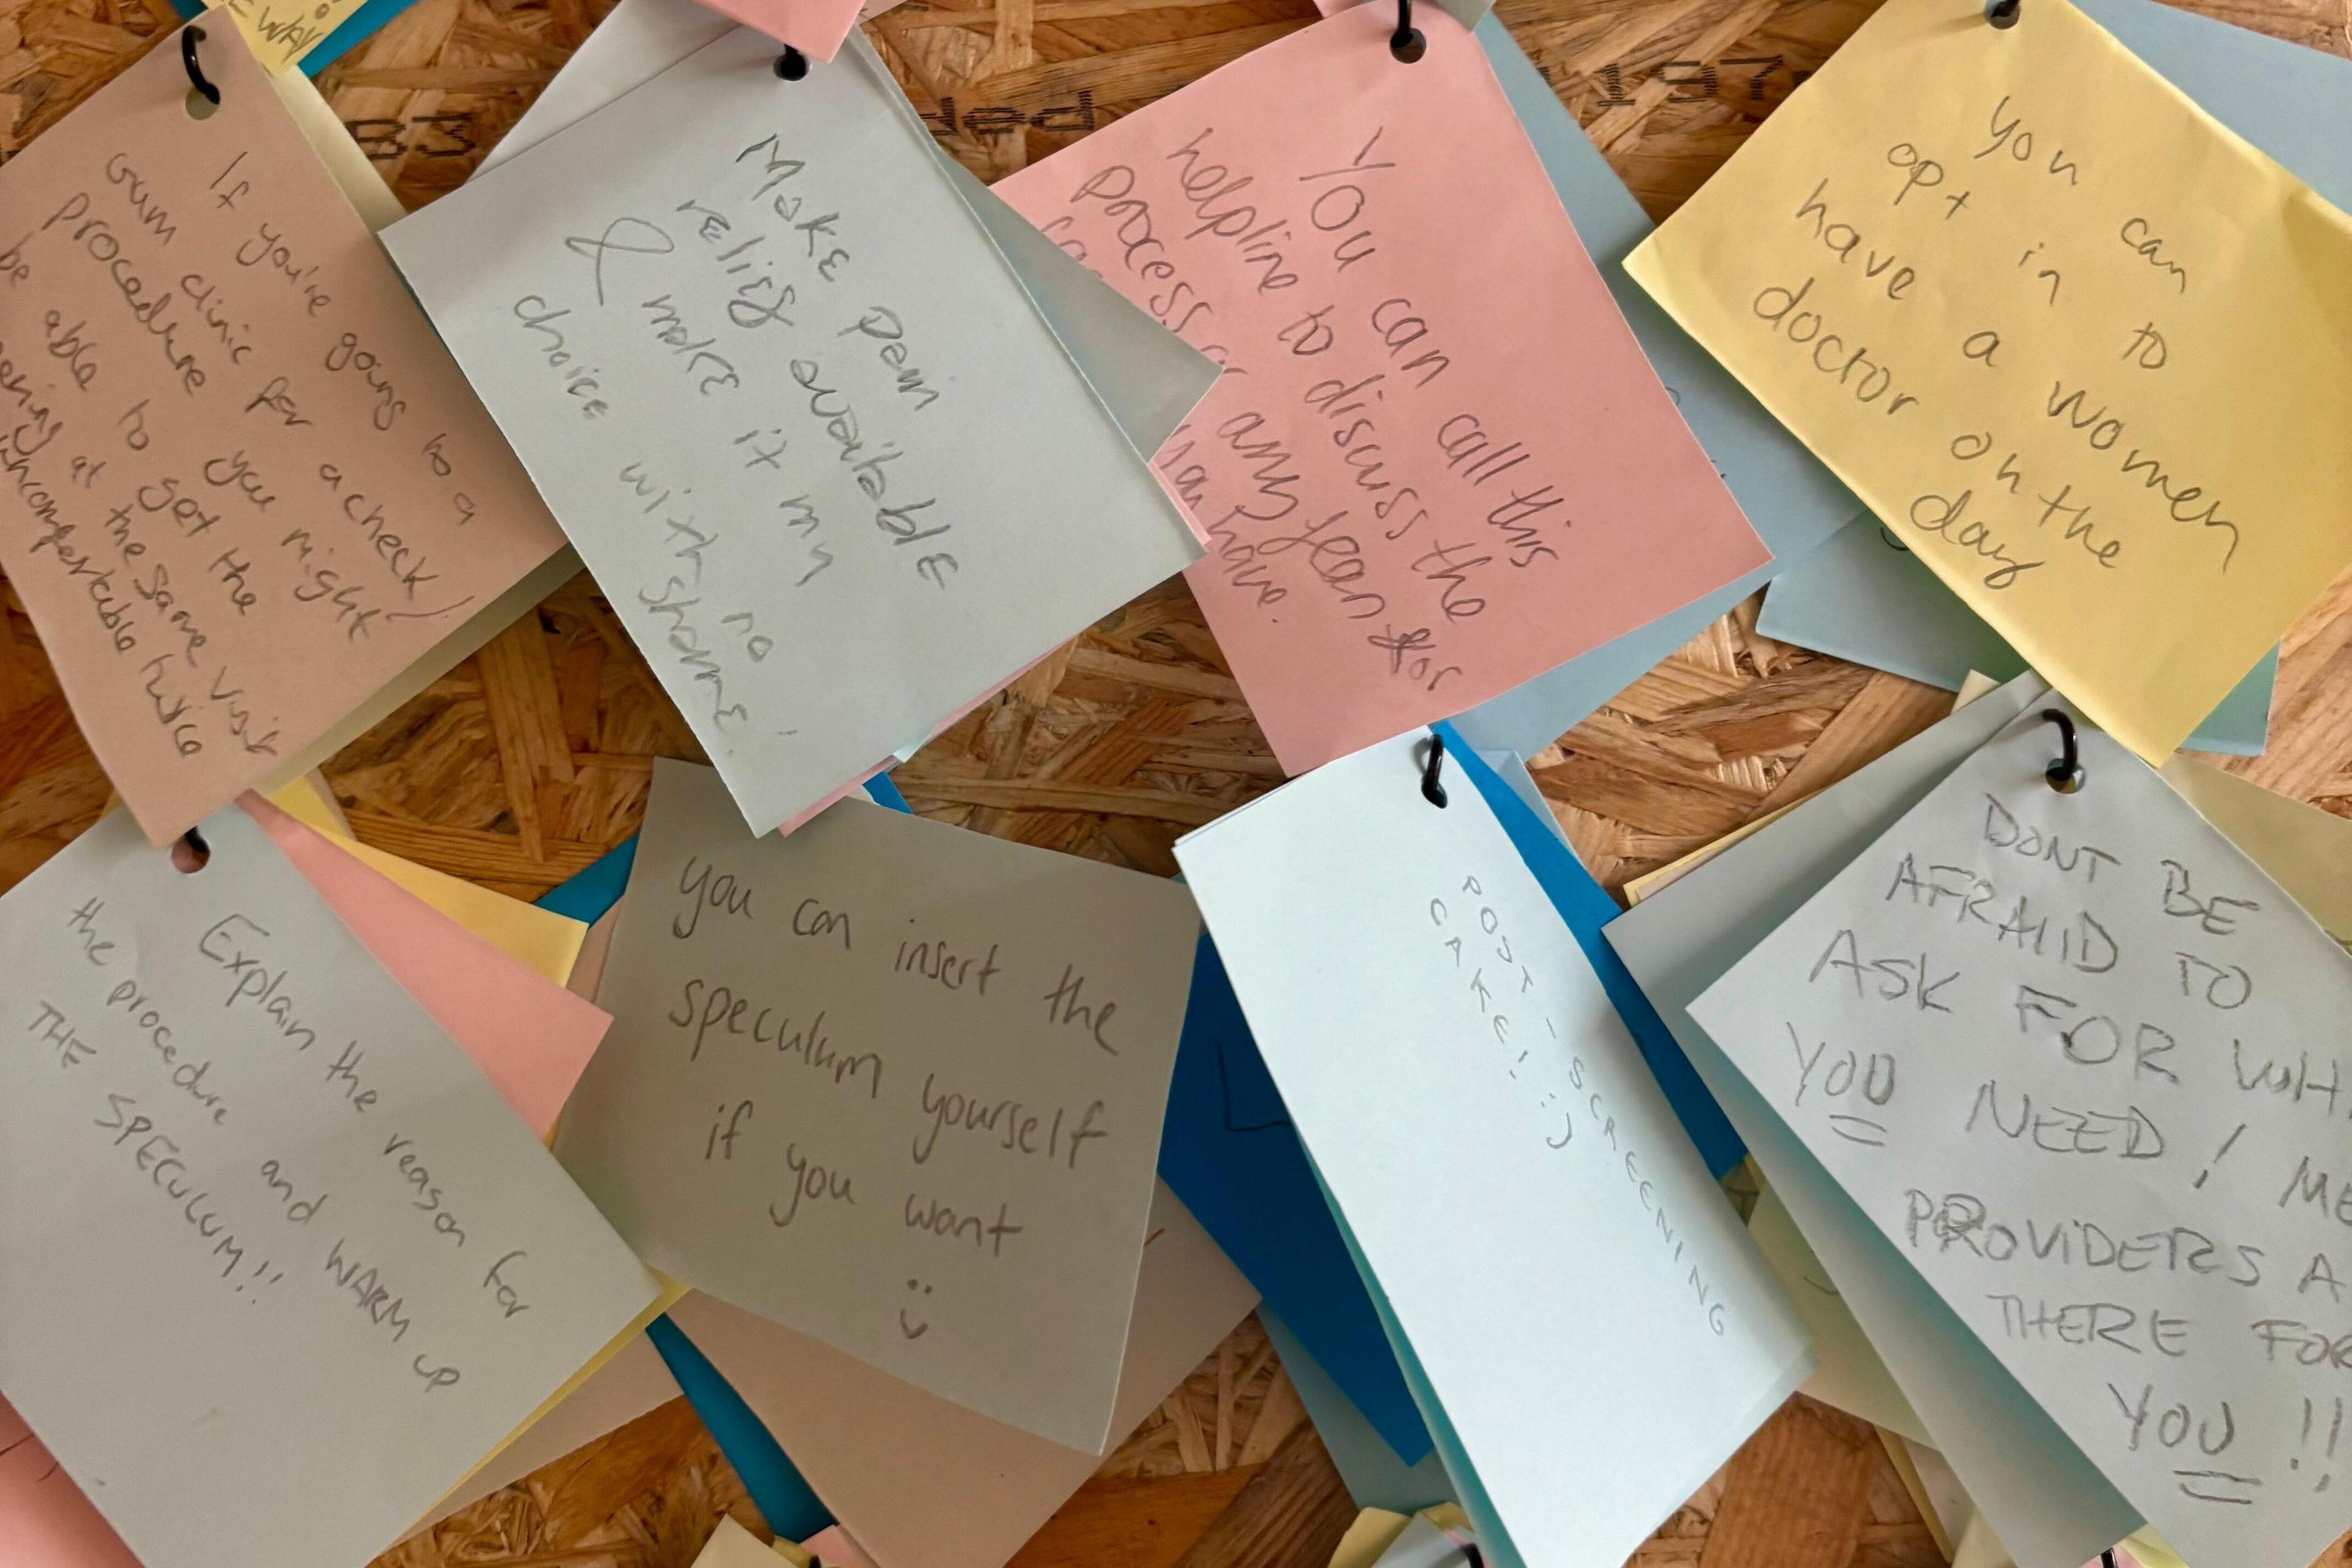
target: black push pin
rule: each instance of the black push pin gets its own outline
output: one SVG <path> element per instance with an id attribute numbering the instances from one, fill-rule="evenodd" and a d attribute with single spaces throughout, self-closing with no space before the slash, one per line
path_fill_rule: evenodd
<path id="1" fill-rule="evenodd" d="M 1433 731 L 1430 735 L 1421 784 L 1422 794 L 1432 805 L 1443 808 L 1448 805 L 1448 795 L 1439 778 L 1444 755 L 1444 742 L 1442 737 Z"/>
<path id="2" fill-rule="evenodd" d="M 2039 717 L 2059 726 L 2063 755 L 2051 762 L 2045 769 L 2044 777 L 2052 789 L 2063 794 L 2077 793 L 2084 784 L 2084 774 L 2079 761 L 2079 750 L 2075 726 L 2071 717 L 2062 710 L 2053 708 L 2042 711 Z"/>
<path id="3" fill-rule="evenodd" d="M 2017 25 L 2021 13 L 2021 0 L 1987 0 L 1983 13 L 1988 23 L 1996 29 L 2008 29 Z"/>
<path id="4" fill-rule="evenodd" d="M 222 100 L 221 89 L 205 76 L 197 58 L 197 46 L 205 39 L 206 34 L 201 26 L 190 25 L 184 27 L 182 33 L 182 56 L 186 74 L 194 90 L 212 105 L 218 106 Z"/>
<path id="5" fill-rule="evenodd" d="M 810 68 L 807 58 L 798 48 L 787 45 L 774 63 L 774 71 L 777 77 L 787 81 L 796 81 L 805 79 Z"/>
<path id="6" fill-rule="evenodd" d="M 1397 26 L 1390 40 L 1390 47 L 1392 57 L 1401 63 L 1414 63 L 1423 58 L 1426 49 L 1425 36 L 1412 26 L 1412 0 L 1399 0 Z"/>

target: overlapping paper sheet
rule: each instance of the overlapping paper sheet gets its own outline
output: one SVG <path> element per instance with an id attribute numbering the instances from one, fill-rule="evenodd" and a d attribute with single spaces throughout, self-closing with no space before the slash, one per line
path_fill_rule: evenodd
<path id="1" fill-rule="evenodd" d="M 12 1176 L 0 1216 L 0 1386 L 148 1568 L 197 1568 L 228 1556 L 259 1568 L 367 1560 L 645 1311 L 657 1287 L 466 1056 L 320 900 L 255 823 L 235 809 L 205 823 L 211 859 L 192 874 L 146 845 L 126 814 L 110 815 L 0 901 L 0 954 L 17 981 L 24 1048 L 0 1058 Z"/>
<path id="2" fill-rule="evenodd" d="M 1178 851 L 1272 1074 L 1385 1314 L 1447 1464 L 1497 1562 L 1615 1565 L 1767 1416 L 1809 1366 L 1801 1329 L 1650 1076 L 1577 944 L 1476 791 L 1456 783 L 1443 810 L 1421 795 L 1420 737 L 1406 735 L 1322 769 L 1181 840 Z"/>
<path id="3" fill-rule="evenodd" d="M 2260 869 L 2147 767 L 2102 732 L 2081 737 L 2084 787 L 2069 795 L 2045 782 L 2060 704 L 2014 719 L 1704 994 L 1691 1012 L 1874 1222 L 2136 1506 L 2193 1561 L 2295 1568 L 2340 1533 L 2348 1502 L 2334 1495 L 2343 1394 L 2327 1381 L 2342 1274 L 2352 1267 L 2334 1204 L 2345 1173 L 2337 1047 L 2352 1000 L 2352 961 Z"/>
<path id="4" fill-rule="evenodd" d="M 1099 1455 L 1049 1441 L 925 1392 L 804 1335 L 696 1291 L 673 1310 L 674 1319 L 778 1438 L 810 1485 L 881 1568 L 1000 1568 L 1102 1464 Z M 1255 1294 L 1164 1184 L 1156 1184 L 1111 1426 L 1120 1439 L 1140 1424 L 1250 1310 Z"/>
<path id="5" fill-rule="evenodd" d="M 278 773 L 354 709 L 558 552 L 562 542 L 523 474 L 362 221 L 342 196 L 233 27 L 214 26 L 199 52 L 223 104 L 197 121 L 176 47 L 155 48 L 0 172 L 0 404 L 8 411 L 0 552 L 94 752 L 151 837 L 165 841 L 251 785 Z"/>
<path id="6" fill-rule="evenodd" d="M 2048 692 L 2039 679 L 2024 676 L 1967 707 L 1643 899 L 1604 932 L 1654 1004 L 1737 1128 L 1921 1421 L 2022 1568 L 2074 1568 L 2137 1526 L 2141 1518 L 1852 1200 L 1688 1012 L 1695 999 L 1909 809 L 1979 744 Z"/>
<path id="7" fill-rule="evenodd" d="M 387 244 L 757 831 L 794 822 L 1105 612 L 1197 557 L 1200 547 L 1139 456 L 1196 400 L 1215 369 L 989 205 L 976 184 L 947 169 L 881 63 L 861 41 L 794 84 L 776 80 L 773 42 L 736 28 L 385 233 Z M 1120 356 L 1149 393 L 1107 405 L 1082 366 Z M 1053 299 L 1025 286 L 1042 268 L 1078 276 Z"/>
<path id="8" fill-rule="evenodd" d="M 2065 0 L 2027 5 L 2002 29 L 1967 0 L 1897 0 L 1876 12 L 1627 263 L 1627 268 L 2022 656 L 2136 751 L 2158 759 L 2189 733 L 2352 555 L 2352 454 L 2334 437 L 2352 412 L 2352 302 L 2338 284 L 2352 258 L 2352 222 L 2220 124 Z"/>
<path id="9" fill-rule="evenodd" d="M 747 837 L 710 770 L 660 762 L 623 915 L 600 994 L 617 1022 L 569 1105 L 557 1146 L 565 1164 L 649 1261 L 677 1279 L 808 1333 L 920 1386 L 1068 1446 L 1100 1453 L 1108 1438 L 1199 920 L 1188 893 L 1172 883 L 845 800 L 787 839 Z"/>
<path id="10" fill-rule="evenodd" d="M 1443 11 L 1420 16 L 1428 52 L 1408 67 L 1389 53 L 1392 16 L 1370 6 L 1337 15 L 1258 49 L 998 184 L 1004 199 L 1080 260 L 1228 369 L 1155 465 L 1207 532 L 1211 554 L 1188 577 L 1278 758 L 1294 773 L 1493 696 L 1738 578 L 1768 558 L 1628 330 L 1476 39 Z"/>

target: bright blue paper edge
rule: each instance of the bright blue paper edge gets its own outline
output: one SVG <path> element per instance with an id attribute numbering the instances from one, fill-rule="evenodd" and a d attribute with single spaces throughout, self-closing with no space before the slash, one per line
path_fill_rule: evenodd
<path id="1" fill-rule="evenodd" d="M 769 1430 L 686 1334 L 665 1315 L 649 1323 L 646 1333 L 772 1531 L 792 1541 L 805 1539 L 835 1521 Z M 638 842 L 635 835 L 536 901 L 539 907 L 589 923 L 602 918 L 625 893 Z M 865 792 L 875 804 L 907 813 L 911 808 L 886 775 L 877 775 L 865 784 Z"/>
<path id="2" fill-rule="evenodd" d="M 1226 1064 L 1243 1054 L 1259 1075 L 1265 1070 L 1219 954 L 1205 931 L 1199 942 L 1159 1157 L 1160 1175 L 1257 1290 L 1406 1467 L 1427 1458 L 1433 1444 L 1296 1131 L 1287 1122 L 1237 1135 L 1224 1115 Z"/>
<path id="3" fill-rule="evenodd" d="M 1744 1144 L 1647 997 L 1600 932 L 1623 910 L 1556 833 L 1537 819 L 1531 807 L 1466 743 L 1449 721 L 1433 727 L 1446 743 L 1447 763 L 1472 782 L 1574 936 L 1711 1174 L 1719 1181 L 1747 1155 Z"/>
<path id="4" fill-rule="evenodd" d="M 315 78 L 356 46 L 380 29 L 394 16 L 414 4 L 414 0 L 368 0 L 302 57 L 298 65 L 306 76 Z M 172 0 L 173 6 L 184 19 L 196 19 L 206 8 L 201 0 Z"/>

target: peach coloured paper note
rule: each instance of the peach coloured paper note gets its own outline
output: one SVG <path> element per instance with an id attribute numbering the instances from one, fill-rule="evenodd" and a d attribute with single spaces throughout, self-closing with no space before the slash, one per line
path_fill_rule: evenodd
<path id="1" fill-rule="evenodd" d="M 0 1396 L 0 1563 L 10 1568 L 141 1568 L 137 1560 L 9 1404 Z"/>
<path id="2" fill-rule="evenodd" d="M 240 804 L 351 931 L 478 1066 L 541 1139 L 547 1138 L 581 1073 L 612 1022 L 609 1015 L 554 982 L 526 968 L 264 798 L 249 795 Z"/>
<path id="3" fill-rule="evenodd" d="M 1370 6 L 1337 15 L 1255 51 L 996 185 L 996 192 L 1072 254 L 1226 369 L 1191 418 L 1156 456 L 1155 468 L 1205 529 L 1210 555 L 1189 569 L 1190 583 L 1284 767 L 1294 773 L 1484 700 L 1700 596 L 1769 559 L 1658 381 L 1571 226 L 1475 38 L 1433 6 L 1415 11 L 1428 52 L 1408 66 L 1389 52 L 1393 10 Z"/>
<path id="4" fill-rule="evenodd" d="M 0 171 L 0 565 L 24 599 L 89 742 L 152 841 L 163 841 L 292 763 L 310 742 L 563 545 L 561 533 L 365 225 L 343 198 L 234 26 L 213 26 L 198 53 L 223 101 L 205 120 L 192 119 L 177 40 L 166 40 Z"/>

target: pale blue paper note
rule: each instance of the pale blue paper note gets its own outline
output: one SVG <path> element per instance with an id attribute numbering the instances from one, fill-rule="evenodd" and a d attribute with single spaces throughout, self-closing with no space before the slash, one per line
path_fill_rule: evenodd
<path id="1" fill-rule="evenodd" d="M 1408 1467 L 1286 1325 L 1262 1301 L 1256 1314 L 1355 1504 L 1410 1514 L 1438 1503 L 1457 1500 L 1442 1461 L 1433 1450 Z"/>
<path id="2" fill-rule="evenodd" d="M 1583 243 L 1661 379 L 1744 512 L 1777 559 L 1697 601 L 1455 717 L 1456 728 L 1474 746 L 1534 754 L 1772 577 L 1780 563 L 1805 555 L 1863 510 L 1852 493 L 1622 271 L 1622 258 L 1650 234 L 1653 223 L 1501 24 L 1488 15 L 1475 33 Z"/>
<path id="3" fill-rule="evenodd" d="M 1857 520 L 1771 583 L 1757 627 L 1763 635 L 1956 691 L 1971 669 L 2005 682 L 2028 668 L 2024 659 L 1875 519 L 1866 516 Z M 2278 654 L 2273 648 L 2182 744 L 2190 749 L 2249 756 L 2263 749 Z"/>

